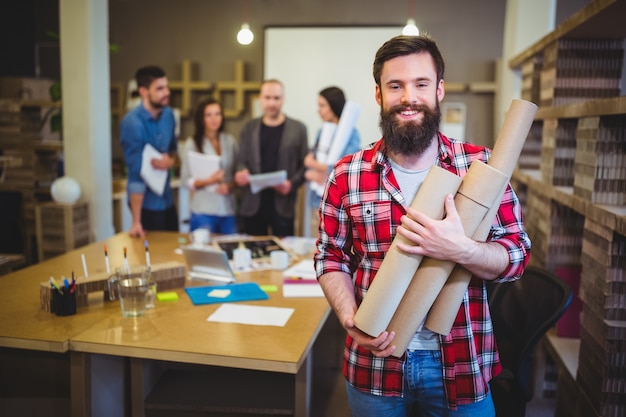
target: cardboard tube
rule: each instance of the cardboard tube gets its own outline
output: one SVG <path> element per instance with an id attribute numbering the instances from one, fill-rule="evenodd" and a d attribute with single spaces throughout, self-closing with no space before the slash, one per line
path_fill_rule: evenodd
<path id="1" fill-rule="evenodd" d="M 412 338 L 442 289 L 456 264 L 450 261 L 441 261 L 430 258 L 425 258 L 420 265 L 406 291 L 389 325 L 388 330 L 397 332 L 393 342 L 396 348 L 392 356 L 401 357 L 408 346 Z M 508 177 L 480 161 L 474 161 L 466 174 L 455 198 L 455 205 L 460 215 L 464 230 L 466 235 L 471 236 L 479 226 L 492 206 L 498 206 L 501 199 L 500 190 L 508 184 Z M 491 187 L 482 186 L 485 178 L 489 178 Z"/>
<path id="2" fill-rule="evenodd" d="M 458 312 L 458 307 L 455 312 L 451 306 L 460 306 L 472 276 L 471 273 L 460 265 L 456 265 L 436 299 L 432 306 L 425 323 L 425 327 L 432 331 L 446 336 L 451 330 L 454 321 Z M 475 241 L 484 241 L 487 239 L 491 226 L 499 208 L 499 204 L 492 207 L 476 230 L 472 237 Z M 506 189 L 507 182 L 499 194 L 503 195 Z"/>
<path id="3" fill-rule="evenodd" d="M 512 174 L 523 147 L 538 107 L 530 102 L 522 100 L 513 100 L 509 109 L 489 160 L 489 165 L 504 174 L 509 178 Z M 456 267 L 430 310 L 425 325 L 428 329 L 444 335 L 449 333 L 472 276 L 468 271 L 461 267 Z M 472 236 L 474 240 L 483 241 L 487 239 L 491 225 L 497 213 L 498 207 L 494 205 L 485 217 L 477 230 Z M 500 201 L 506 189 L 506 185 L 501 191 Z"/>
<path id="4" fill-rule="evenodd" d="M 412 278 L 422 259 L 422 256 L 406 254 L 397 249 L 397 241 L 408 244 L 412 243 L 396 233 L 392 243 L 354 318 L 356 327 L 368 334 L 375 337 L 385 331 Z M 444 211 L 444 202 L 447 194 L 455 194 L 461 182 L 461 178 L 454 174 L 434 165 L 429 172 L 413 201 L 410 206 L 435 219 L 442 219 Z"/>

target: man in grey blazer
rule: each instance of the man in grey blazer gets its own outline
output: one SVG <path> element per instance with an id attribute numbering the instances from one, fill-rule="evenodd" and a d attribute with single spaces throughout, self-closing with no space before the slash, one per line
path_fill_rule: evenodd
<path id="1" fill-rule="evenodd" d="M 252 235 L 266 235 L 287 236 L 294 235 L 294 227 L 295 207 L 298 188 L 304 183 L 305 168 L 303 162 L 308 150 L 307 130 L 301 122 L 286 117 L 282 111 L 283 99 L 283 86 L 280 81 L 273 79 L 262 82 L 259 98 L 263 113 L 262 117 L 249 121 L 243 128 L 240 135 L 239 151 L 237 159 L 238 170 L 235 174 L 235 181 L 238 186 L 243 188 L 242 197 L 239 213 L 242 220 L 243 232 Z M 250 188 L 250 175 L 272 172 L 285 169 L 288 178 L 282 183 L 253 194 Z"/>

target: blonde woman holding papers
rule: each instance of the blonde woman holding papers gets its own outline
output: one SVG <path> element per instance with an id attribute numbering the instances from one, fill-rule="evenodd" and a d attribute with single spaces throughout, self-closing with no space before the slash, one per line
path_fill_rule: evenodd
<path id="1" fill-rule="evenodd" d="M 193 137 L 189 137 L 184 144 L 181 153 L 182 160 L 181 175 L 181 183 L 190 189 L 192 195 L 190 207 L 191 214 L 190 221 L 190 231 L 201 227 L 210 229 L 211 233 L 224 234 L 237 233 L 237 227 L 235 213 L 235 203 L 232 191 L 234 187 L 233 177 L 235 170 L 234 160 L 238 150 L 236 141 L 233 136 L 224 132 L 224 124 L 223 109 L 220 103 L 214 99 L 210 98 L 199 103 L 194 117 L 195 131 Z"/>

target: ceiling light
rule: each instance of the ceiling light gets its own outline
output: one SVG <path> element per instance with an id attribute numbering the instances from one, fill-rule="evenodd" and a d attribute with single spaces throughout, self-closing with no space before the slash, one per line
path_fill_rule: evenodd
<path id="1" fill-rule="evenodd" d="M 243 23 L 237 35 L 237 40 L 240 44 L 244 45 L 248 45 L 249 44 L 253 41 L 254 37 L 254 35 L 249 26 L 247 23 Z"/>
<path id="2" fill-rule="evenodd" d="M 420 33 L 415 21 L 413 18 L 409 18 L 406 25 L 402 30 L 402 34 L 408 36 L 418 36 Z"/>

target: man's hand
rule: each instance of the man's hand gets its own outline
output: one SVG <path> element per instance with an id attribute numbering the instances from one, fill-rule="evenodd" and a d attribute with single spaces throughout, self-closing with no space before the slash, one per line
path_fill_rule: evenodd
<path id="1" fill-rule="evenodd" d="M 292 184 L 289 180 L 285 180 L 284 182 L 280 184 L 273 187 L 277 192 L 283 195 L 288 195 L 292 188 Z"/>
<path id="2" fill-rule="evenodd" d="M 237 185 L 241 187 L 248 185 L 250 181 L 250 174 L 248 169 L 245 169 L 238 171 L 235 173 L 234 180 Z"/>
<path id="3" fill-rule="evenodd" d="M 395 351 L 396 347 L 391 343 L 395 337 L 395 332 L 390 332 L 385 331 L 375 338 L 363 332 L 356 327 L 355 327 L 353 319 L 348 319 L 342 324 L 352 338 L 361 346 L 371 351 L 374 356 L 383 358 L 391 355 Z"/>
<path id="4" fill-rule="evenodd" d="M 169 154 L 165 153 L 163 153 L 162 155 L 161 153 L 161 158 L 153 158 L 151 161 L 152 166 L 157 169 L 165 170 L 169 169 L 174 166 L 175 162 L 175 158 L 172 158 Z"/>
<path id="5" fill-rule="evenodd" d="M 474 241 L 465 235 L 460 217 L 456 209 L 452 195 L 448 195 L 445 200 L 445 210 L 446 214 L 444 220 L 433 220 L 421 212 L 409 207 L 406 214 L 401 220 L 402 223 L 397 232 L 415 245 L 408 245 L 398 241 L 398 248 L 405 252 L 412 254 L 427 256 L 435 259 L 457 261 L 461 259 L 461 255 L 467 251 Z"/>
<path id="6" fill-rule="evenodd" d="M 130 230 L 129 231 L 129 235 L 132 237 L 145 239 L 145 232 L 142 227 L 141 223 L 133 223 Z"/>

